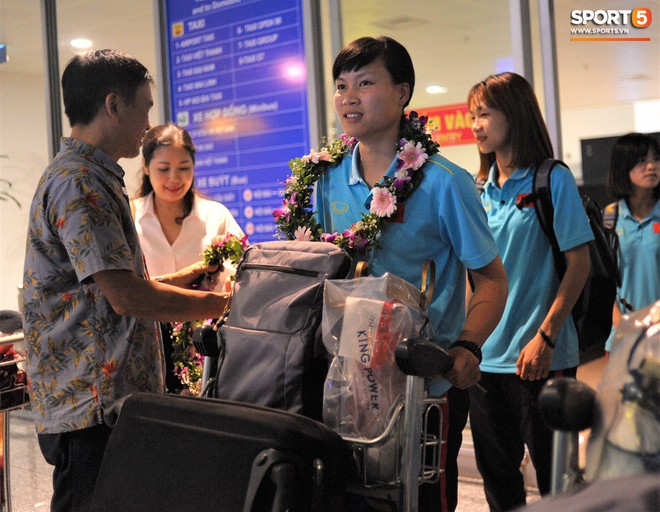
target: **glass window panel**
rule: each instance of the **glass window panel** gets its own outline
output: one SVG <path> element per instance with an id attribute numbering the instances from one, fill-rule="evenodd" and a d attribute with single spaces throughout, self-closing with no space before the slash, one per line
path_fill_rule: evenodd
<path id="1" fill-rule="evenodd" d="M 20 207 L 11 201 L 0 201 L 0 309 L 18 310 L 18 287 L 22 281 L 25 242 L 28 222 L 28 212 L 32 196 L 38 180 L 48 162 L 48 139 L 46 113 L 46 80 L 43 56 L 42 29 L 39 0 L 0 0 L 0 44 L 5 44 L 7 61 L 0 64 L 0 177 L 12 183 L 11 189 L 6 182 L 0 183 L 0 192 L 9 192 L 21 203 Z"/>
<path id="2" fill-rule="evenodd" d="M 562 157 L 570 166 L 579 182 L 600 182 L 599 190 L 589 191 L 603 202 L 609 200 L 604 191 L 609 159 L 609 145 L 598 149 L 594 156 L 586 146 L 584 156 L 581 140 L 614 137 L 633 131 L 660 132 L 660 22 L 660 4 L 657 0 L 643 3 L 656 19 L 646 28 L 636 28 L 630 21 L 634 4 L 612 0 L 558 0 L 554 2 L 563 153 Z M 624 41 L 625 38 L 650 39 L 642 41 Z M 598 22 L 583 20 L 593 14 Z M 592 38 L 613 38 L 617 40 L 597 41 Z M 572 23 L 572 19 L 579 19 L 580 23 Z M 574 39 L 587 37 L 588 41 Z M 597 158 L 595 166 L 591 163 Z M 572 11 L 577 11 L 573 18 Z"/>

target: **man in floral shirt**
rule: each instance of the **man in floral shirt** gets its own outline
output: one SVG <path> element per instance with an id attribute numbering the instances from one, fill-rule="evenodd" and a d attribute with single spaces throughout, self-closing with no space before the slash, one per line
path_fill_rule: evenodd
<path id="1" fill-rule="evenodd" d="M 148 278 L 125 191 L 124 173 L 117 160 L 138 156 L 143 136 L 150 127 L 148 114 L 153 103 L 151 89 L 153 81 L 146 68 L 132 57 L 110 49 L 76 56 L 68 64 L 62 78 L 65 110 L 72 127 L 71 137 L 63 139 L 61 149 L 40 180 L 31 206 L 24 273 L 24 321 L 32 409 L 42 454 L 55 468 L 51 511 L 87 511 L 110 429 L 103 424 L 102 412 L 120 397 L 137 392 L 164 392 L 164 361 L 156 321 L 190 320 L 220 316 L 226 300 L 225 294 L 187 290 L 183 287 L 208 268 L 196 265 L 152 281 Z"/>

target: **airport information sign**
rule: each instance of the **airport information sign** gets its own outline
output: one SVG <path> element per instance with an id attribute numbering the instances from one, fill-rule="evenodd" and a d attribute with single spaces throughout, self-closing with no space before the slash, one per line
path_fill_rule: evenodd
<path id="1" fill-rule="evenodd" d="M 203 194 L 226 205 L 249 237 L 251 243 L 274 239 L 273 210 L 281 205 L 283 182 L 290 173 L 288 160 L 310 152 L 302 0 L 167 0 L 164 19 L 167 41 L 169 84 L 172 119 L 190 132 L 198 150 L 195 169 L 195 184 Z"/>

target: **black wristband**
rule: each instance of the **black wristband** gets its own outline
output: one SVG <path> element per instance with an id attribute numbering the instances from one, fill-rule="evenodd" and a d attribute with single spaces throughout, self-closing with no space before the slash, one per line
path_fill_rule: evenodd
<path id="1" fill-rule="evenodd" d="M 482 352 L 480 347 L 475 343 L 470 341 L 464 340 L 456 340 L 449 348 L 460 347 L 466 349 L 476 357 L 479 363 L 483 362 L 482 361 Z"/>
<path id="2" fill-rule="evenodd" d="M 538 332 L 541 336 L 544 342 L 549 346 L 554 349 L 555 348 L 555 344 L 547 334 L 540 328 L 539 327 Z"/>

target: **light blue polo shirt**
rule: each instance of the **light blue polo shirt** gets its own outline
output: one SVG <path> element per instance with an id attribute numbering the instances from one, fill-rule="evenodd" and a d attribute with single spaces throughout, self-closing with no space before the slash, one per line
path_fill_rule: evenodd
<path id="1" fill-rule="evenodd" d="M 619 212 L 616 227 L 616 231 L 619 238 L 619 263 L 622 275 L 622 285 L 618 291 L 620 295 L 638 311 L 660 299 L 660 201 L 656 202 L 654 208 L 646 218 L 640 221 L 633 216 L 625 200 L 620 200 L 618 207 Z M 612 334 L 606 344 L 606 351 L 611 349 Z M 623 308 L 619 302 L 619 307 L 624 314 L 629 312 Z"/>
<path id="2" fill-rule="evenodd" d="M 420 289 L 422 268 L 425 260 L 434 260 L 436 268 L 434 295 L 428 314 L 436 335 L 445 348 L 455 341 L 463 327 L 465 315 L 465 268 L 476 269 L 486 266 L 497 256 L 497 248 L 488 227 L 485 213 L 480 203 L 479 196 L 470 174 L 440 155 L 433 155 L 423 167 L 424 178 L 419 187 L 405 202 L 403 222 L 389 222 L 382 232 L 381 246 L 368 257 L 370 274 L 380 276 L 387 272 L 399 276 Z M 318 220 L 327 233 L 342 232 L 367 214 L 372 197 L 371 189 L 361 177 L 357 165 L 360 144 L 354 149 L 354 156 L 346 156 L 337 167 L 329 170 L 317 183 L 315 200 Z M 447 381 L 433 383 L 432 394 L 440 394 L 451 387 Z M 396 158 L 387 171 L 387 176 L 394 177 L 396 170 Z"/>
<path id="3" fill-rule="evenodd" d="M 503 374 L 516 373 L 516 362 L 522 349 L 534 336 L 544 320 L 557 293 L 559 282 L 549 241 L 541 228 L 534 209 L 531 204 L 520 209 L 515 205 L 520 197 L 532 193 L 534 168 L 516 169 L 500 190 L 494 183 L 494 165 L 483 192 L 482 199 L 490 227 L 506 270 L 509 284 L 509 294 L 502 319 L 482 348 L 483 356 L 482 371 Z M 572 173 L 564 166 L 557 166 L 552 170 L 551 191 L 554 207 L 554 227 L 560 249 L 566 251 L 593 240 L 593 235 Z M 579 359 L 578 339 L 573 321 L 570 316 L 556 337 L 551 370 L 557 370 L 577 366 Z"/>

